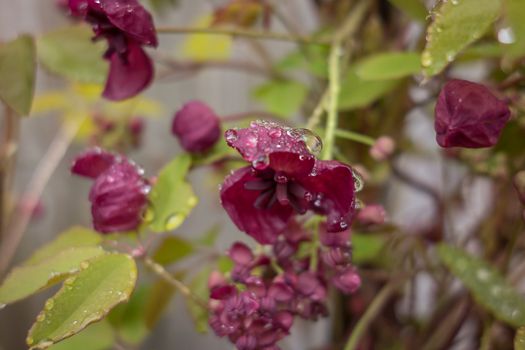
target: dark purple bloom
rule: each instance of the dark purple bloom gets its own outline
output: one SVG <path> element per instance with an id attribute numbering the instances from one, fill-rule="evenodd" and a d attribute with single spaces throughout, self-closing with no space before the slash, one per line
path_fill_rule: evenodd
<path id="1" fill-rule="evenodd" d="M 124 158 L 118 157 L 106 152 L 98 150 L 90 150 L 76 158 L 70 170 L 75 174 L 89 177 L 95 180 L 89 195 L 94 228 L 101 233 L 122 232 L 136 229 L 142 221 L 142 215 L 147 203 L 147 192 L 149 188 L 147 180 L 143 178 L 141 169 Z"/>
<path id="2" fill-rule="evenodd" d="M 436 138 L 439 145 L 446 148 L 453 147 L 479 148 L 492 146 L 497 143 L 503 128 L 510 117 L 510 111 L 506 103 L 495 97 L 489 89 L 483 85 L 463 80 L 454 79 L 448 82 L 443 88 L 438 98 L 435 110 L 435 124 Z"/>
<path id="3" fill-rule="evenodd" d="M 146 88 L 151 82 L 153 75 L 153 64 L 141 46 L 151 46 L 156 47 L 158 43 L 152 17 L 137 0 L 69 0 L 69 7 L 72 15 L 82 18 L 92 25 L 95 35 L 95 39 L 104 38 L 108 41 L 109 46 L 104 56 L 110 63 L 110 70 L 103 96 L 112 100 L 121 100 L 132 97 Z"/>
<path id="4" fill-rule="evenodd" d="M 274 123 L 261 121 L 252 123 L 248 129 L 229 129 L 225 135 L 228 145 L 236 149 L 251 165 L 237 170 L 226 179 L 221 189 L 221 203 L 237 227 L 263 244 L 273 243 L 281 232 L 285 229 L 293 216 L 311 210 L 318 214 L 327 216 L 327 231 L 334 232 L 346 230 L 355 213 L 355 192 L 353 172 L 349 166 L 336 161 L 323 161 L 316 159 L 307 146 L 302 130 L 286 128 Z"/>
<path id="5" fill-rule="evenodd" d="M 204 103 L 197 101 L 192 101 L 185 104 L 174 116 L 172 127 L 172 132 L 178 139 L 181 145 L 186 151 L 198 153 L 204 152 L 210 149 L 219 140 L 221 132 L 220 120 L 213 110 Z"/>

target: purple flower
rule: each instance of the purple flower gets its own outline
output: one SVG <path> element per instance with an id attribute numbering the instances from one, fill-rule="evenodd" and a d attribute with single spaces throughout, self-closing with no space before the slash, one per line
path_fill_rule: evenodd
<path id="1" fill-rule="evenodd" d="M 204 152 L 208 150 L 219 140 L 221 131 L 220 120 L 213 110 L 203 103 L 198 101 L 192 101 L 185 104 L 174 116 L 172 127 L 172 132 L 178 139 L 181 145 L 186 151 L 198 153 Z"/>
<path id="2" fill-rule="evenodd" d="M 322 161 L 315 158 L 306 145 L 304 135 L 300 130 L 287 128 L 274 123 L 260 121 L 251 123 L 249 128 L 228 130 L 225 134 L 228 145 L 236 149 L 251 165 L 237 170 L 226 178 L 221 189 L 221 202 L 230 217 L 240 230 L 245 232 L 262 244 L 273 243 L 281 232 L 286 228 L 290 219 L 296 215 L 311 210 L 318 214 L 327 216 L 327 231 L 332 232 L 343 231 L 348 227 L 355 213 L 355 189 L 352 169 L 348 165 L 335 161 Z"/>
<path id="3" fill-rule="evenodd" d="M 503 128 L 510 117 L 510 111 L 506 103 L 494 96 L 489 89 L 482 85 L 468 81 L 455 79 L 448 82 L 443 88 L 438 98 L 435 110 L 435 124 L 436 138 L 439 145 L 446 148 L 453 147 L 479 148 L 492 146 L 497 143 Z"/>
<path id="4" fill-rule="evenodd" d="M 69 7 L 72 15 L 82 18 L 92 25 L 95 35 L 95 39 L 104 38 L 108 41 L 109 46 L 104 56 L 110 63 L 110 69 L 103 96 L 111 100 L 121 100 L 132 97 L 146 88 L 150 83 L 153 77 L 153 64 L 141 46 L 151 46 L 156 47 L 158 44 L 156 34 L 151 15 L 142 6 L 137 0 L 69 0 Z"/>
<path id="5" fill-rule="evenodd" d="M 361 279 L 353 267 L 348 267 L 337 274 L 333 277 L 332 281 L 335 286 L 344 293 L 348 294 L 353 293 L 360 287 L 361 283 Z"/>
<path id="6" fill-rule="evenodd" d="M 91 178 L 95 180 L 89 195 L 94 228 L 101 233 L 122 232 L 136 229 L 142 221 L 142 214 L 147 203 L 147 191 L 149 187 L 147 180 L 143 178 L 141 169 L 126 159 L 98 149 L 87 151 L 76 158 L 71 168 L 72 173 Z"/>

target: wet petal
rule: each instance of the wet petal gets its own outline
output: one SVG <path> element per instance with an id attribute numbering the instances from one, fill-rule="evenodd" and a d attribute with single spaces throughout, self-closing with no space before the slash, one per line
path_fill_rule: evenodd
<path id="1" fill-rule="evenodd" d="M 270 168 L 276 171 L 284 174 L 291 179 L 301 177 L 307 176 L 311 171 L 315 163 L 315 157 L 311 155 L 294 153 L 290 152 L 282 152 L 274 152 L 269 155 L 269 164 Z"/>
<path id="2" fill-rule="evenodd" d="M 221 189 L 221 201 L 224 208 L 232 220 L 240 230 L 245 232 L 262 244 L 266 244 L 273 243 L 277 237 L 286 227 L 288 221 L 292 215 L 292 209 L 288 206 L 283 206 L 277 203 L 268 208 L 262 209 L 257 209 L 254 204 L 261 192 L 245 189 L 245 183 L 256 180 L 257 179 L 253 173 L 251 167 L 245 167 L 235 171 L 233 174 L 226 178 Z"/>
<path id="3" fill-rule="evenodd" d="M 88 150 L 76 157 L 71 167 L 71 172 L 74 174 L 94 179 L 109 168 L 116 160 L 115 155 L 109 152 L 102 150 L 98 148 Z"/>
<path id="4" fill-rule="evenodd" d="M 111 100 L 117 101 L 133 97 L 145 89 L 150 84 L 153 77 L 153 73 L 154 69 L 151 60 L 142 48 L 136 44 L 129 44 L 125 59 L 116 53 L 112 54 L 109 59 L 110 63 L 110 69 L 103 96 Z"/>

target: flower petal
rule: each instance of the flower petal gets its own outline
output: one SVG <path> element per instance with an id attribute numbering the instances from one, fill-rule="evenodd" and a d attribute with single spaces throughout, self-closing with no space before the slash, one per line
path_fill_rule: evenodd
<path id="1" fill-rule="evenodd" d="M 308 175 L 311 171 L 315 163 L 315 157 L 311 155 L 300 154 L 289 152 L 274 152 L 269 155 L 269 167 L 277 172 L 280 172 L 291 178 L 303 177 Z"/>
<path id="2" fill-rule="evenodd" d="M 226 178 L 221 189 L 221 201 L 224 208 L 232 220 L 240 230 L 245 232 L 262 244 L 268 244 L 274 242 L 279 233 L 285 229 L 288 221 L 292 215 L 292 209 L 288 206 L 283 206 L 277 203 L 267 209 L 257 209 L 254 204 L 260 193 L 260 191 L 246 190 L 244 186 L 246 182 L 255 180 L 257 179 L 252 172 L 251 167 L 244 167 L 235 171 L 230 176 Z"/>
<path id="3" fill-rule="evenodd" d="M 94 179 L 109 168 L 116 160 L 115 155 L 109 152 L 102 150 L 98 148 L 88 150 L 76 157 L 71 167 L 71 172 L 74 174 Z"/>
<path id="4" fill-rule="evenodd" d="M 153 77 L 153 65 L 151 60 L 138 44 L 130 43 L 125 58 L 122 57 L 116 53 L 111 54 L 109 58 L 110 64 L 110 69 L 103 96 L 111 100 L 117 101 L 129 98 L 135 96 L 147 87 L 150 83 Z"/>

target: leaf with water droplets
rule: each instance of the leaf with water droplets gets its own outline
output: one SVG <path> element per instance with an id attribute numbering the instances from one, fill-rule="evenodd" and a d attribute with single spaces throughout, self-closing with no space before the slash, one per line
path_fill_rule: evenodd
<path id="1" fill-rule="evenodd" d="M 20 115 L 25 115 L 29 114 L 33 98 L 36 72 L 36 52 L 33 38 L 27 35 L 23 35 L 12 41 L 0 45 L 0 99 L 8 106 Z"/>
<path id="2" fill-rule="evenodd" d="M 75 276 L 68 278 L 60 290 L 51 298 L 53 307 L 42 310 L 29 332 L 27 342 L 31 349 L 45 349 L 52 345 L 81 331 L 91 323 L 101 320 L 115 306 L 128 300 L 135 286 L 137 275 L 137 270 L 135 262 L 131 256 L 125 254 L 107 253 L 94 258 L 82 265 L 82 270 Z"/>
<path id="3" fill-rule="evenodd" d="M 6 278 L 0 288 L 0 304 L 9 304 L 27 297 L 61 281 L 66 277 L 78 271 L 82 262 L 86 260 L 102 254 L 104 251 L 99 247 L 78 247 L 67 249 L 37 262 L 33 264 L 28 264 L 15 268 Z"/>
<path id="4" fill-rule="evenodd" d="M 427 29 L 426 46 L 422 54 L 421 59 L 424 73 L 428 78 L 441 72 L 448 64 L 454 60 L 457 54 L 469 45 L 483 36 L 493 22 L 499 17 L 501 10 L 501 0 L 442 0 L 433 11 L 432 15 L 433 19 L 432 22 Z"/>
<path id="5" fill-rule="evenodd" d="M 496 318 L 509 324 L 515 327 L 519 327 L 525 325 L 525 298 L 510 285 L 499 272 L 486 262 L 479 258 L 470 255 L 459 248 L 453 247 L 442 243 L 438 248 L 438 253 L 442 261 L 453 274 L 462 281 L 465 286 L 469 289 L 478 303 L 493 313 Z"/>
<path id="6" fill-rule="evenodd" d="M 357 64 L 356 72 L 359 77 L 364 80 L 385 80 L 403 78 L 420 72 L 420 55 L 415 52 L 389 52 L 385 53 L 380 53 L 365 58 Z"/>
<path id="7" fill-rule="evenodd" d="M 112 348 L 115 340 L 115 336 L 111 326 L 107 320 L 103 320 L 89 326 L 81 332 L 57 344 L 51 346 L 48 350 L 108 350 Z"/>
<path id="8" fill-rule="evenodd" d="M 185 179 L 191 164 L 191 156 L 184 154 L 177 157 L 173 160 L 160 171 L 156 182 L 149 195 L 150 207 L 149 209 L 150 215 L 146 220 L 151 230 L 155 232 L 161 232 L 172 231 L 181 225 L 198 202 L 191 186 Z"/>
<path id="9" fill-rule="evenodd" d="M 288 81 L 274 80 L 276 81 L 271 81 L 257 87 L 252 94 L 255 99 L 264 105 L 269 112 L 284 117 L 290 117 L 299 110 L 306 98 L 308 90 L 303 84 L 293 81 Z"/>
<path id="10" fill-rule="evenodd" d="M 24 262 L 24 265 L 35 264 L 47 258 L 54 256 L 64 250 L 69 248 L 93 246 L 98 245 L 102 240 L 102 236 L 93 230 L 84 227 L 74 226 L 58 235 L 54 240 L 35 251 L 31 257 Z"/>
<path id="11" fill-rule="evenodd" d="M 525 350 L 525 327 L 520 327 L 516 332 L 516 334 L 514 340 L 514 350 Z"/>

